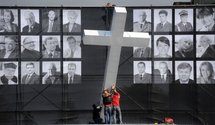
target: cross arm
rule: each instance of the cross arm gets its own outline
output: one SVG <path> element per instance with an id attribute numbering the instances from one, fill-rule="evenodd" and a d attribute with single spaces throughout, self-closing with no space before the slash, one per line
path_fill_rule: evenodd
<path id="1" fill-rule="evenodd" d="M 96 30 L 84 30 L 84 35 L 83 40 L 84 44 L 89 45 L 96 45 L 105 46 L 109 46 L 111 45 L 110 40 L 111 36 L 111 32 L 110 31 Z"/>

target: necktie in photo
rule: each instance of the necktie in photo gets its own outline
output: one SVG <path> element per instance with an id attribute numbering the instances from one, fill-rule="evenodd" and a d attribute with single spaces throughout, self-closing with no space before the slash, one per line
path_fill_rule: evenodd
<path id="1" fill-rule="evenodd" d="M 140 57 L 144 57 L 144 49 L 141 49 L 140 53 Z"/>
<path id="2" fill-rule="evenodd" d="M 54 21 L 51 21 L 48 28 L 48 32 L 52 32 L 53 22 Z"/>
<path id="3" fill-rule="evenodd" d="M 161 24 L 161 29 L 165 28 L 164 27 L 164 24 L 162 22 Z"/>
<path id="4" fill-rule="evenodd" d="M 141 81 L 143 79 L 143 75 L 141 73 L 140 77 Z"/>
<path id="5" fill-rule="evenodd" d="M 28 84 L 30 80 L 30 75 L 27 75 L 25 82 L 25 84 Z"/>
<path id="6" fill-rule="evenodd" d="M 71 49 L 70 58 L 73 58 L 74 57 L 74 53 Z"/>
<path id="7" fill-rule="evenodd" d="M 32 32 L 33 27 L 31 25 L 29 28 L 29 32 Z"/>
<path id="8" fill-rule="evenodd" d="M 164 75 L 161 75 L 161 82 L 164 83 L 165 83 Z"/>
<path id="9" fill-rule="evenodd" d="M 49 58 L 52 58 L 53 56 L 52 52 L 51 54 L 50 52 L 48 55 Z"/>
<path id="10" fill-rule="evenodd" d="M 73 77 L 71 75 L 70 79 L 69 84 L 73 84 Z"/>
<path id="11" fill-rule="evenodd" d="M 141 33 L 143 30 L 143 24 L 140 24 Z"/>

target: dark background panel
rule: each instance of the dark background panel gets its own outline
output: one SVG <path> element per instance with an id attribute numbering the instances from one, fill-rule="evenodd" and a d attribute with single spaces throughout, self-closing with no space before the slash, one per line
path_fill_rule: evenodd
<path id="1" fill-rule="evenodd" d="M 14 85 L 7 85 L 3 86 L 0 86 L 0 112 L 9 111 L 15 111 L 17 110 L 18 102 L 18 95 L 19 97 L 18 90 L 18 86 Z"/>

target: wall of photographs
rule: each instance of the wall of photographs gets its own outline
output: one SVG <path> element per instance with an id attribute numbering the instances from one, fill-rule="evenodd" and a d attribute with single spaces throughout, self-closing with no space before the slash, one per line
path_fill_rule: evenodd
<path id="1" fill-rule="evenodd" d="M 1 10 L 1 48 L 1 75 L 2 76 L 1 84 L 45 84 L 44 79 L 45 75 L 49 80 L 49 77 L 56 73 L 59 77 L 63 74 L 69 78 L 65 82 L 70 82 L 69 77 L 71 76 L 72 82 L 77 83 L 81 83 L 81 63 L 80 59 L 82 58 L 81 43 L 82 36 L 81 27 L 81 9 L 34 9 L 36 8 L 28 9 L 10 9 L 6 8 Z M 185 82 L 185 83 L 196 81 L 201 84 L 210 83 L 215 83 L 213 74 L 214 64 L 214 53 L 215 49 L 214 36 L 214 8 L 212 7 L 192 9 L 194 8 L 152 8 L 154 9 L 145 8 L 133 9 L 133 31 L 138 32 L 150 32 L 151 36 L 151 44 L 145 48 L 134 47 L 133 52 L 134 64 L 133 62 L 134 83 L 156 83 L 161 80 L 165 79 L 163 83 L 178 83 L 177 79 Z M 34 75 L 38 78 L 42 78 L 42 81 L 36 79 L 37 83 L 31 82 L 25 82 L 27 78 L 27 74 Z M 185 75 L 180 73 L 179 68 L 186 69 L 186 67 L 190 69 L 190 72 L 186 79 L 182 80 Z M 203 77 L 202 67 L 205 67 L 205 70 L 210 69 L 209 73 Z M 14 71 L 8 72 L 3 70 L 14 67 Z M 167 77 L 170 77 L 171 81 L 166 81 Z M 50 71 L 53 67 L 56 71 Z M 20 78 L 18 78 L 18 74 L 22 74 Z M 51 84 L 56 84 L 52 80 Z M 17 68 L 20 64 L 21 69 Z M 69 72 L 70 76 L 65 74 Z M 10 77 L 6 78 L 5 79 L 5 75 Z M 143 62 L 146 58 L 147 62 Z M 11 76 L 10 74 L 15 74 Z"/>
<path id="2" fill-rule="evenodd" d="M 83 33 L 83 29 L 108 30 L 110 29 L 112 14 L 112 8 L 97 8 L 47 7 L 1 7 L 0 12 L 0 99 L 4 101 L 0 101 L 0 123 L 6 123 L 13 124 L 10 119 L 14 119 L 12 122 L 23 124 L 30 121 L 33 123 L 43 124 L 62 123 L 88 123 L 91 119 L 91 114 L 92 104 L 100 102 L 101 97 L 102 85 L 107 55 L 107 47 L 83 45 L 82 41 Z M 127 7 L 128 14 L 125 31 L 145 32 L 149 32 L 151 38 L 149 46 L 144 48 L 135 47 L 131 48 L 122 48 L 117 84 L 118 88 L 121 93 L 121 108 L 123 112 L 125 123 L 153 123 L 156 118 L 162 120 L 163 117 L 170 114 L 179 119 L 178 122 L 191 124 L 200 123 L 194 118 L 200 117 L 206 121 L 210 121 L 210 117 L 214 116 L 214 88 L 215 78 L 214 74 L 215 68 L 215 6 L 210 6 L 206 7 L 200 6 L 177 6 L 171 7 Z M 207 114 L 201 114 L 202 111 Z M 8 114 L 4 114 L 7 110 Z"/>
<path id="3" fill-rule="evenodd" d="M 81 39 L 81 9 L 64 9 L 61 13 L 61 9 L 42 9 L 42 10 L 33 8 L 33 9 L 7 9 L 1 9 L 1 48 L 1 84 L 4 85 L 31 84 L 61 84 L 61 80 L 62 72 L 63 71 L 65 79 L 64 84 L 72 83 L 77 84 L 81 83 Z M 22 76 L 18 76 L 19 73 Z"/>
<path id="4" fill-rule="evenodd" d="M 194 10 L 191 8 L 181 8 L 169 9 L 165 8 L 145 9 L 133 9 L 133 31 L 142 32 L 151 32 L 151 44 L 145 48 L 141 48 L 135 47 L 133 52 L 135 60 L 134 63 L 134 83 L 165 83 L 188 84 L 197 82 L 199 84 L 211 84 L 215 83 L 214 78 L 214 69 L 215 63 L 214 61 L 215 57 L 214 52 L 215 48 L 215 44 L 214 37 L 215 39 L 214 30 L 215 27 L 214 22 L 214 7 L 204 7 L 202 8 L 198 8 Z M 146 58 L 152 58 L 152 62 Z M 148 60 L 144 62 L 144 58 Z M 141 74 L 145 74 L 142 77 Z M 150 78 L 151 73 L 152 77 Z M 139 59 L 143 59 L 142 61 Z M 209 73 L 203 72 L 205 71 Z"/>

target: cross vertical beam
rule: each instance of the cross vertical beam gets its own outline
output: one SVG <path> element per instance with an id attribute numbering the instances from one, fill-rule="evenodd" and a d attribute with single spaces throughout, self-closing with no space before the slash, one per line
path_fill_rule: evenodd
<path id="1" fill-rule="evenodd" d="M 111 31 L 93 30 L 89 30 L 85 29 L 84 31 L 84 35 L 83 40 L 84 44 L 91 45 L 108 46 L 108 55 L 106 64 L 105 75 L 103 84 L 104 88 L 108 88 L 115 83 L 116 83 L 118 71 L 118 67 L 120 59 L 121 49 L 124 46 L 129 47 L 133 47 L 135 46 L 140 47 L 144 47 L 148 46 L 150 38 L 149 34 L 147 33 L 146 33 L 124 32 L 125 25 L 127 12 L 125 8 L 123 7 L 116 7 L 114 8 L 113 19 L 111 25 Z"/>

